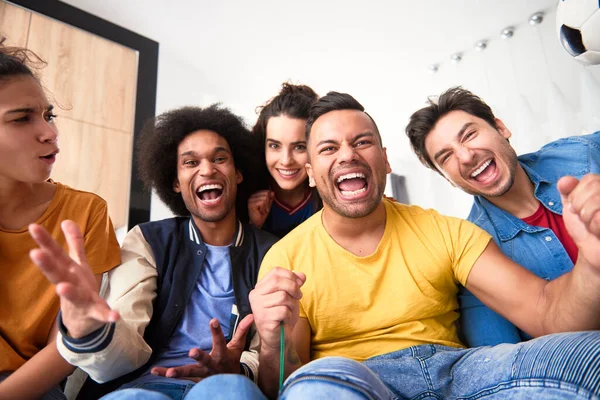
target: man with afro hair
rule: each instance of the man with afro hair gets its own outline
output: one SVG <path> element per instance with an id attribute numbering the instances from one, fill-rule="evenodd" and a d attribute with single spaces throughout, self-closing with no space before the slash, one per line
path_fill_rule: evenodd
<path id="1" fill-rule="evenodd" d="M 87 372 L 90 376 L 79 394 L 80 398 L 95 398 L 117 389 L 111 396 L 161 398 L 165 395 L 176 399 L 183 398 L 198 379 L 218 373 L 240 373 L 256 379 L 258 335 L 250 334 L 253 318 L 248 297 L 256 282 L 261 260 L 276 238 L 248 224 L 247 201 L 257 182 L 255 168 L 261 168 L 260 145 L 248 131 L 241 120 L 227 109 L 214 105 L 206 108 L 185 107 L 164 113 L 144 127 L 137 153 L 140 176 L 148 188 L 155 191 L 177 217 L 140 224 L 127 233 L 122 248 L 122 264 L 109 274 L 106 300 L 100 298 L 91 283 L 93 276 L 86 262 L 80 234 L 76 232 L 67 232 L 70 257 L 42 232 L 36 239 L 42 250 L 48 254 L 47 262 L 38 264 L 47 277 L 56 284 L 61 300 L 59 351 L 66 360 Z"/>

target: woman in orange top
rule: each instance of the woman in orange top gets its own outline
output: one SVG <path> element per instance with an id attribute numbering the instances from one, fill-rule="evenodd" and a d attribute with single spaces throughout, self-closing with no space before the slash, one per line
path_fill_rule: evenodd
<path id="1" fill-rule="evenodd" d="M 56 330 L 55 321 L 60 305 L 53 286 L 30 260 L 29 251 L 37 247 L 27 230 L 29 224 L 36 223 L 45 227 L 58 242 L 66 248 L 65 241 L 60 225 L 63 220 L 70 219 L 75 221 L 83 233 L 88 258 L 99 284 L 101 275 L 120 263 L 119 248 L 104 200 L 94 194 L 75 190 L 49 179 L 52 167 L 59 153 L 58 136 L 53 108 L 31 66 L 44 63 L 28 49 L 0 47 L 0 274 L 0 399 L 31 398 L 57 399 L 65 398 L 58 385 L 73 369 L 58 353 L 55 341 Z"/>

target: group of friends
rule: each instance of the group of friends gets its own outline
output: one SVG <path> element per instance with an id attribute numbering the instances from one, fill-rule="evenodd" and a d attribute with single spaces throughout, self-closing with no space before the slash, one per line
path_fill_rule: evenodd
<path id="1" fill-rule="evenodd" d="M 0 47 L 0 356 L 0 399 L 64 399 L 63 382 L 77 366 L 89 375 L 78 395 L 81 399 L 314 399 L 600 399 L 600 132 L 557 140 L 532 153 L 518 156 L 510 143 L 512 133 L 479 96 L 459 87 L 449 89 L 411 116 L 405 132 L 418 159 L 456 187 L 475 197 L 468 220 L 452 218 L 383 196 L 391 167 L 378 126 L 361 104 L 348 93 L 330 92 L 321 98 L 308 86 L 284 83 L 280 92 L 261 107 L 256 125 L 249 131 L 241 119 L 223 106 L 185 107 L 162 113 L 143 128 L 137 150 L 138 173 L 149 190 L 153 190 L 177 217 L 134 226 L 119 247 L 104 199 L 49 179 L 59 150 L 54 111 L 33 66 L 38 57 L 26 49 Z M 98 293 L 105 273 L 106 292 Z"/>

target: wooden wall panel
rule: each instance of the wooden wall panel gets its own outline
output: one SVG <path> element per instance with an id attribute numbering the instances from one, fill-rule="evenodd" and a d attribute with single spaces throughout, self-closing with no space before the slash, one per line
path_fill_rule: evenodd
<path id="1" fill-rule="evenodd" d="M 0 0 L 0 40 L 5 37 L 6 39 L 3 45 L 12 46 L 25 47 L 27 44 L 27 40 L 31 16 L 31 12 Z"/>
<path id="2" fill-rule="evenodd" d="M 133 129 L 135 91 L 137 76 L 137 52 L 133 50 L 65 24 L 34 13 L 31 19 L 28 47 L 47 61 L 48 65 L 42 72 L 42 78 L 45 84 L 53 94 L 57 103 L 66 109 L 60 113 L 74 120 L 81 121 L 99 126 L 131 133 Z"/>
<path id="3" fill-rule="evenodd" d="M 120 131 L 104 128 L 63 117 L 56 120 L 59 131 L 59 143 L 60 151 L 52 173 L 53 179 L 78 189 L 93 192 L 99 195 L 107 201 L 110 213 L 115 229 L 126 226 L 128 213 L 130 170 L 132 162 L 132 135 Z"/>

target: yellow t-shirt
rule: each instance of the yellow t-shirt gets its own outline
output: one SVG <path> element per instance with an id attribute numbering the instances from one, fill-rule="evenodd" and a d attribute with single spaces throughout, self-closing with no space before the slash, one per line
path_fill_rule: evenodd
<path id="1" fill-rule="evenodd" d="M 300 317 L 307 318 L 311 328 L 311 359 L 329 356 L 344 356 L 358 361 L 420 344 L 437 344 L 462 348 L 455 325 L 458 315 L 457 292 L 459 283 L 465 285 L 472 267 L 489 242 L 490 236 L 483 230 L 464 220 L 442 216 L 435 211 L 384 200 L 387 221 L 383 236 L 375 252 L 367 257 L 357 257 L 336 244 L 323 227 L 321 220 L 322 212 L 317 213 L 273 246 L 262 261 L 259 280 L 271 269 L 277 266 L 305 273 L 308 278 L 302 288 Z"/>
<path id="2" fill-rule="evenodd" d="M 29 251 L 37 246 L 25 227 L 17 231 L 0 229 L 0 372 L 16 370 L 30 358 L 47 345 L 50 330 L 58 313 L 60 306 L 54 287 L 31 261 L 29 257 Z M 76 190 L 57 182 L 56 192 L 46 211 L 36 222 L 41 225 L 67 250 L 66 241 L 59 225 L 65 218 L 75 221 L 83 233 L 86 252 L 90 266 L 95 274 L 103 273 L 120 264 L 120 250 L 108 212 L 106 202 L 95 194 Z"/>

